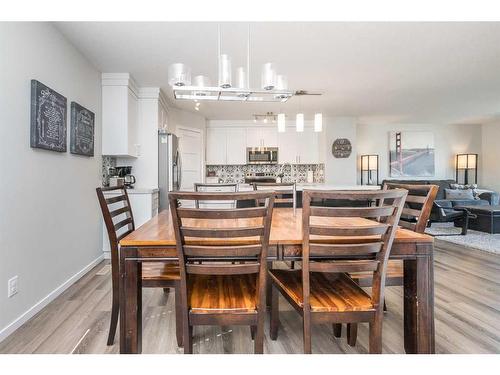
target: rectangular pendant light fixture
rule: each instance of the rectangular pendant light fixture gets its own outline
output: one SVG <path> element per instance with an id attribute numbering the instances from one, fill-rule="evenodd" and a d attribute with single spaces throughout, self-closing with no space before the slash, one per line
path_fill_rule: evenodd
<path id="1" fill-rule="evenodd" d="M 286 128 L 285 121 L 285 115 L 284 113 L 280 113 L 279 115 L 278 113 L 277 120 L 278 132 L 285 132 Z"/>
<path id="2" fill-rule="evenodd" d="M 322 113 L 316 113 L 314 117 L 314 131 L 317 132 L 321 132 L 322 130 Z"/>
<path id="3" fill-rule="evenodd" d="M 296 131 L 299 132 L 303 132 L 304 130 L 304 114 L 302 113 L 298 113 L 296 116 Z"/>

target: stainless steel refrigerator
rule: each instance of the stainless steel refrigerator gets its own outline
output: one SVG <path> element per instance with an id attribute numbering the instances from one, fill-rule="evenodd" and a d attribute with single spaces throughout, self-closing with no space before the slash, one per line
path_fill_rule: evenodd
<path id="1" fill-rule="evenodd" d="M 178 147 L 178 139 L 176 135 L 160 130 L 158 137 L 158 155 L 159 159 L 158 163 L 159 171 L 158 175 L 159 197 L 159 209 L 162 210 L 168 208 L 168 192 L 180 190 L 181 183 L 181 164 L 180 155 Z"/>

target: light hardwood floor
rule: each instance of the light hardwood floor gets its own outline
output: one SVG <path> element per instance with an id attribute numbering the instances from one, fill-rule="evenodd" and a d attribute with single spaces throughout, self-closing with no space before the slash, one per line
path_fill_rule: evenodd
<path id="1" fill-rule="evenodd" d="M 441 353 L 500 353 L 500 256 L 456 246 L 437 240 L 435 255 L 435 300 L 436 352 Z M 105 346 L 109 322 L 111 301 L 110 286 L 110 274 L 101 277 L 95 274 L 103 267 L 103 263 L 92 270 L 33 318 L 0 344 L 0 353 L 119 353 L 118 334 L 114 346 Z M 173 292 L 165 293 L 160 289 L 145 289 L 143 295 L 143 353 L 182 353 L 182 349 L 176 347 Z M 194 327 L 194 353 L 253 353 L 249 327 Z M 301 319 L 285 300 L 280 300 L 280 318 L 282 323 L 277 341 L 270 341 L 268 334 L 268 325 L 266 321 L 265 353 L 302 353 L 302 336 Z M 388 309 L 384 320 L 383 353 L 403 353 L 402 287 L 388 287 L 386 292 Z M 341 339 L 333 338 L 331 326 L 315 326 L 312 331 L 312 341 L 313 353 L 366 353 L 368 345 L 368 326 L 360 323 L 356 347 L 352 348 L 346 344 L 345 328 Z"/>

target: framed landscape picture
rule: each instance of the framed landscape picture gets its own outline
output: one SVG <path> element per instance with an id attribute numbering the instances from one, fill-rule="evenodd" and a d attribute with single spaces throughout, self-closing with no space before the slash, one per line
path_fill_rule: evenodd
<path id="1" fill-rule="evenodd" d="M 70 148 L 70 152 L 73 154 L 77 154 L 87 156 L 94 156 L 94 129 L 95 117 L 94 113 L 75 102 L 71 102 L 71 125 Z"/>
<path id="2" fill-rule="evenodd" d="M 432 132 L 418 131 L 398 131 L 394 132 L 390 132 L 389 146 L 390 150 L 390 177 L 427 177 L 434 176 L 435 172 L 434 135 Z"/>
<path id="3" fill-rule="evenodd" d="M 37 148 L 60 152 L 66 152 L 67 148 L 67 121 L 66 123 L 67 102 L 66 98 L 37 80 L 31 80 L 31 111 L 30 134 L 30 147 Z"/>

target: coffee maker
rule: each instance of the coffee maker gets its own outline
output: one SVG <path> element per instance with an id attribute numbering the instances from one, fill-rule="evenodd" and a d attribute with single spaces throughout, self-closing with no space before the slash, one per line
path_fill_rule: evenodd
<path id="1" fill-rule="evenodd" d="M 126 188 L 133 188 L 136 181 L 135 176 L 131 175 L 132 167 L 133 166 L 118 166 L 120 167 L 115 167 L 118 177 L 122 177 L 124 180 L 124 184 Z"/>

